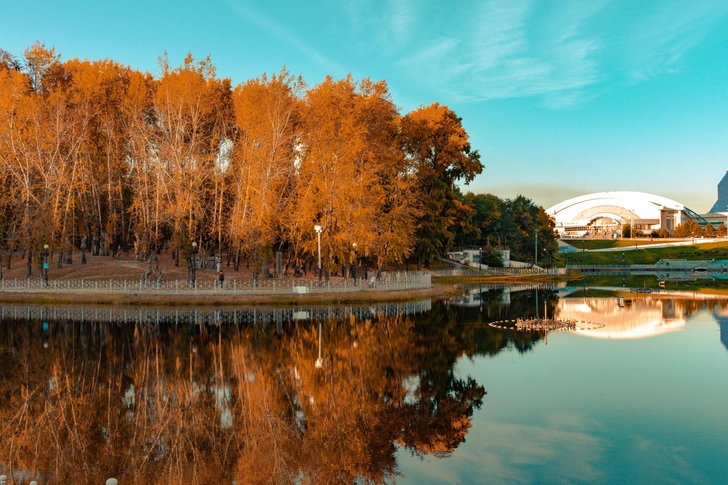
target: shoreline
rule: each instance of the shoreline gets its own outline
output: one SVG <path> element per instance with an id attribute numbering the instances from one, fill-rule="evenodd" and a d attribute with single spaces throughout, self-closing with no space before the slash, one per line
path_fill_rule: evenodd
<path id="1" fill-rule="evenodd" d="M 507 276 L 487 277 L 477 276 L 433 277 L 433 284 L 430 288 L 399 290 L 377 290 L 362 292 L 336 292 L 301 294 L 222 295 L 209 293 L 196 295 L 152 294 L 80 293 L 37 291 L 0 291 L 0 304 L 59 305 L 63 306 L 76 305 L 144 307 L 164 307 L 168 306 L 191 307 L 247 306 L 254 307 L 284 307 L 299 306 L 303 304 L 326 305 L 377 303 L 414 301 L 426 298 L 439 299 L 462 294 L 461 285 L 467 284 L 538 283 L 570 281 L 582 278 L 574 273 L 564 277 L 526 275 L 522 276 Z"/>

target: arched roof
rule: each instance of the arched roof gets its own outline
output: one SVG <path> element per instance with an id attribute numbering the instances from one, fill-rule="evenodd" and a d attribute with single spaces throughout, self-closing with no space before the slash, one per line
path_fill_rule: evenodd
<path id="1" fill-rule="evenodd" d="M 680 212 L 685 210 L 685 206 L 679 202 L 660 196 L 642 192 L 620 191 L 613 191 L 588 194 L 566 200 L 549 208 L 546 212 L 554 217 L 557 223 L 562 222 L 572 222 L 582 221 L 587 222 L 601 216 L 610 217 L 615 217 L 621 220 L 634 219 L 659 219 L 661 210 L 672 210 Z"/>

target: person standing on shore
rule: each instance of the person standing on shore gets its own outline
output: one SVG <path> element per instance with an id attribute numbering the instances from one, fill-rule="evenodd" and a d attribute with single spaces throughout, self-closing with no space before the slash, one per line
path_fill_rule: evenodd
<path id="1" fill-rule="evenodd" d="M 225 277 L 223 272 L 220 269 L 219 274 L 218 280 L 219 282 L 219 286 L 222 290 L 223 286 Z"/>

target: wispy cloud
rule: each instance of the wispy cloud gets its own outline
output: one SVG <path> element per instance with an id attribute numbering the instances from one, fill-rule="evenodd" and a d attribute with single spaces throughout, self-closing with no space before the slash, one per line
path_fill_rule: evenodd
<path id="1" fill-rule="evenodd" d="M 339 63 L 334 61 L 323 54 L 289 29 L 282 24 L 274 21 L 269 17 L 245 3 L 237 2 L 230 2 L 230 7 L 243 18 L 276 37 L 283 42 L 305 56 L 310 60 L 331 71 L 342 73 L 347 71 Z"/>
<path id="2" fill-rule="evenodd" d="M 536 0 L 489 0 L 459 24 L 463 29 L 456 35 L 443 35 L 433 38 L 418 50 L 397 62 L 399 68 L 449 99 L 457 101 L 471 101 L 534 96 L 540 96 L 545 106 L 558 109 L 575 107 L 597 97 L 615 83 L 635 83 L 679 69 L 679 62 L 688 50 L 696 46 L 728 11 L 728 4 L 724 0 L 699 4 L 681 2 L 666 4 L 658 3 L 659 8 L 633 8 L 629 5 L 616 5 L 605 0 L 586 2 L 560 2 L 547 9 Z M 615 22 L 615 11 L 626 11 L 630 12 L 629 18 Z"/>
<path id="3" fill-rule="evenodd" d="M 632 2 L 625 0 L 605 0 L 546 2 L 542 0 L 488 0 L 448 3 L 407 0 L 362 0 L 354 2 L 325 1 L 315 5 L 293 5 L 293 11 L 308 16 L 309 21 L 290 14 L 292 5 L 286 5 L 287 17 L 278 15 L 283 8 L 241 0 L 226 0 L 239 15 L 334 75 L 341 75 L 352 70 L 387 77 L 413 92 L 422 92 L 446 102 L 467 102 L 509 98 L 536 97 L 548 108 L 559 109 L 575 108 L 621 85 L 639 83 L 657 76 L 680 70 L 686 54 L 703 40 L 728 13 L 728 4 L 725 0 Z"/>
<path id="4" fill-rule="evenodd" d="M 548 423 L 544 426 L 490 422 L 482 420 L 476 424 L 481 434 L 489 438 L 484 440 L 474 440 L 466 447 L 459 448 L 453 461 L 438 462 L 426 460 L 418 461 L 414 467 L 411 460 L 403 460 L 404 472 L 412 482 L 435 480 L 439 483 L 470 483 L 473 477 L 466 471 L 487 470 L 487 483 L 500 484 L 525 484 L 542 482 L 544 476 L 558 477 L 558 481 L 565 483 L 593 483 L 603 481 L 605 476 L 598 466 L 609 443 L 590 434 L 593 423 L 579 424 L 578 419 L 564 422 L 564 426 Z"/>
<path id="5" fill-rule="evenodd" d="M 387 13 L 390 35 L 392 41 L 395 46 L 400 46 L 406 43 L 411 39 L 412 29 L 416 19 L 414 6 L 410 0 L 391 0 L 387 8 Z"/>
<path id="6" fill-rule="evenodd" d="M 630 35 L 625 54 L 627 65 L 629 80 L 636 83 L 661 74 L 680 71 L 680 62 L 688 50 L 699 44 L 717 22 L 728 13 L 728 3 L 722 0 L 711 2 L 684 2 L 674 1 L 661 3 L 655 10 L 647 13 L 639 28 Z"/>
<path id="7" fill-rule="evenodd" d="M 546 104 L 562 107 L 579 103 L 585 96 L 581 89 L 599 81 L 598 63 L 592 57 L 600 47 L 599 39 L 581 34 L 581 28 L 586 19 L 598 11 L 600 3 L 594 2 L 583 8 L 568 8 L 552 15 L 558 18 L 559 28 L 554 30 L 549 23 L 535 31 L 533 27 L 533 2 L 526 0 L 492 0 L 483 5 L 467 23 L 467 31 L 459 38 L 438 38 L 410 57 L 399 61 L 402 67 L 416 71 L 418 66 L 425 66 L 418 74 L 437 86 L 454 100 L 471 101 L 539 95 L 550 95 Z"/>

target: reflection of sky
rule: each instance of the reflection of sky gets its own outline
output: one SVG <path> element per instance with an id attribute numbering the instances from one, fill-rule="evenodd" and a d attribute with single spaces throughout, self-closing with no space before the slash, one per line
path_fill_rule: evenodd
<path id="1" fill-rule="evenodd" d="M 728 422 L 725 405 L 728 401 L 728 356 L 718 337 L 719 330 L 711 311 L 698 311 L 685 319 L 679 332 L 662 333 L 659 338 L 632 340 L 585 339 L 572 333 L 556 332 L 549 335 L 548 344 L 542 342 L 531 352 L 520 354 L 511 348 L 491 357 L 462 358 L 458 363 L 457 374 L 462 377 L 471 376 L 487 390 L 482 408 L 474 413 L 470 432 L 451 457 L 443 459 L 427 456 L 420 460 L 404 452 L 398 454 L 399 469 L 406 476 L 397 482 L 405 484 L 540 483 L 725 483 L 725 451 L 728 447 Z M 664 311 L 669 315 L 684 315 L 684 308 L 679 304 Z M 609 305 L 590 305 L 591 317 L 602 308 L 612 311 Z M 654 321 L 657 304 L 643 310 Z"/>
<path id="2" fill-rule="evenodd" d="M 659 299 L 648 298 L 643 298 L 622 300 L 621 307 L 618 298 L 564 298 L 560 299 L 555 311 L 556 318 L 563 320 L 570 320 L 583 321 L 605 325 L 601 328 L 582 330 L 576 330 L 578 334 L 589 337 L 607 339 L 634 339 L 650 337 L 677 330 L 685 325 L 684 313 L 675 300 Z"/>

